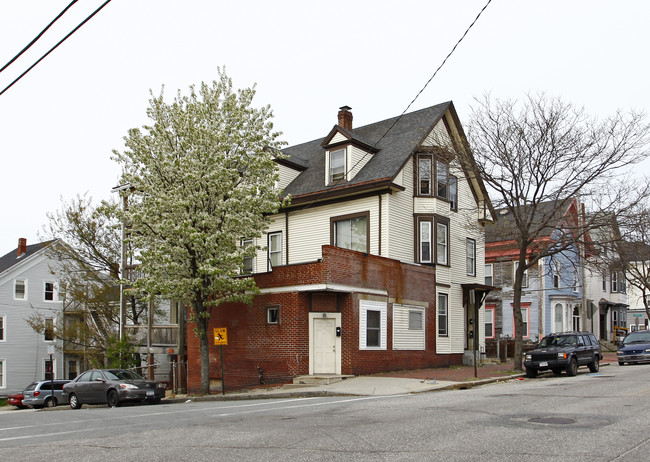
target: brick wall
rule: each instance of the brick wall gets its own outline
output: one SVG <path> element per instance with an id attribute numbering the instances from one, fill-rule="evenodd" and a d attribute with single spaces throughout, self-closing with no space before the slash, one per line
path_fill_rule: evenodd
<path id="1" fill-rule="evenodd" d="M 435 268 L 407 264 L 394 260 L 330 246 L 323 246 L 323 258 L 317 262 L 277 267 L 271 272 L 254 275 L 258 288 L 263 289 L 311 284 L 333 284 L 387 291 L 390 300 L 399 303 L 414 301 L 428 303 L 425 319 L 426 351 L 393 351 L 392 346 L 392 303 L 388 305 L 387 351 L 367 351 L 359 349 L 359 299 L 367 296 L 361 292 L 301 292 L 298 287 L 292 292 L 259 294 L 251 306 L 240 304 L 225 304 L 213 309 L 210 324 L 210 336 L 214 327 L 226 327 L 228 331 L 228 345 L 223 347 L 225 384 L 226 390 L 260 385 L 260 367 L 265 384 L 289 382 L 294 376 L 309 374 L 309 312 L 340 312 L 342 336 L 341 368 L 343 374 L 367 374 L 386 371 L 429 367 L 462 363 L 462 355 L 435 355 Z M 193 331 L 194 325 L 188 322 L 188 391 L 197 392 L 200 387 L 200 357 L 198 340 Z M 210 378 L 221 379 L 221 367 L 218 347 L 210 341 Z M 267 324 L 266 309 L 271 306 L 280 306 L 280 324 Z"/>

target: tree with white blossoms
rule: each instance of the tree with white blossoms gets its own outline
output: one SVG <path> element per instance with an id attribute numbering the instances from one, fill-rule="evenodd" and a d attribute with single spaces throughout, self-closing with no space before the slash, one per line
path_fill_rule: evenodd
<path id="1" fill-rule="evenodd" d="M 256 87 L 233 91 L 232 80 L 219 68 L 219 78 L 210 85 L 204 82 L 197 88 L 191 85 L 187 96 L 179 91 L 171 104 L 164 101 L 163 92 L 156 98 L 152 92 L 147 114 L 153 124 L 129 131 L 123 152 L 114 151 L 114 158 L 122 167 L 122 182 L 128 187 L 128 206 L 123 216 L 128 230 L 128 239 L 139 252 L 141 278 L 134 283 L 135 290 L 183 301 L 190 306 L 200 342 L 201 368 L 201 393 L 209 393 L 209 320 L 211 312 L 223 303 L 236 302 L 250 303 L 258 291 L 253 278 L 240 276 L 244 258 L 254 256 L 256 247 L 240 245 L 242 238 L 260 237 L 268 225 L 268 215 L 277 212 L 282 203 L 276 184 L 279 174 L 274 159 L 281 156 L 280 148 L 285 144 L 278 139 L 281 133 L 273 131 L 272 112 L 269 106 L 255 108 L 251 106 Z"/>

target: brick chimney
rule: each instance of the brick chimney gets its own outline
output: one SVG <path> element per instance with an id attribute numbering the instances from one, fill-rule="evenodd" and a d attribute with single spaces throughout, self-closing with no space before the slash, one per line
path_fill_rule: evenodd
<path id="1" fill-rule="evenodd" d="M 19 238 L 18 242 L 17 257 L 19 257 L 25 253 L 26 253 L 26 250 L 27 242 L 26 238 Z"/>
<path id="2" fill-rule="evenodd" d="M 338 115 L 338 124 L 347 130 L 352 130 L 352 124 L 353 116 L 350 111 L 352 107 L 346 106 L 341 106 Z"/>

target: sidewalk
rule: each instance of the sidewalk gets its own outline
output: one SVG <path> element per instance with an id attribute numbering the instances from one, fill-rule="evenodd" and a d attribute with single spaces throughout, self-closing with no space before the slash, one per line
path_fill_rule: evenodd
<path id="1" fill-rule="evenodd" d="M 357 396 L 369 396 L 392 395 L 427 392 L 437 390 L 464 389 L 495 382 L 513 380 L 536 380 L 526 378 L 525 373 L 514 373 L 512 361 L 508 363 L 483 365 L 476 368 L 477 375 L 473 366 L 458 366 L 393 372 L 348 378 L 338 382 L 326 385 L 297 385 L 289 384 L 272 386 L 243 391 L 226 391 L 226 395 L 216 394 L 205 396 L 186 396 L 166 399 L 162 402 L 176 402 L 214 400 L 228 400 L 328 396 L 352 395 Z M 617 362 L 615 353 L 604 352 L 601 367 Z M 580 367 L 579 374 L 590 373 L 586 367 Z"/>

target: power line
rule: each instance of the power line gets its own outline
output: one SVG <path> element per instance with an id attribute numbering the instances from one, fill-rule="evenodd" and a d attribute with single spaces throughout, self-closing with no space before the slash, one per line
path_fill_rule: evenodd
<path id="1" fill-rule="evenodd" d="M 63 16 L 72 5 L 79 0 L 73 0 L 70 4 L 53 19 L 38 35 L 13 58 L 0 69 L 0 73 L 6 69 L 9 66 L 17 59 L 35 43 L 59 18 Z"/>
<path id="2" fill-rule="evenodd" d="M 418 98 L 441 69 L 447 61 L 455 51 L 458 46 L 468 33 L 491 2 L 493 0 L 488 0 L 484 6 L 473 21 L 468 27 L 460 38 L 433 74 L 425 84 L 421 90 L 420 90 L 402 113 L 388 129 L 380 139 L 375 144 L 375 146 L 386 136 L 399 121 L 404 114 L 408 111 L 411 106 Z"/>
<path id="3" fill-rule="evenodd" d="M 406 108 L 400 115 L 379 139 L 379 140 L 372 145 L 374 149 L 394 127 L 419 97 L 455 51 L 458 46 L 466 36 L 482 14 L 493 0 L 488 0 L 475 18 L 441 63 L 419 92 L 416 95 Z M 368 153 L 366 153 L 349 169 L 347 169 L 346 174 L 342 179 L 338 180 L 334 183 L 335 186 L 342 182 L 343 178 L 347 178 L 348 174 L 351 172 L 364 160 Z M 322 196 L 327 193 L 324 191 L 317 197 L 307 204 L 303 205 L 303 210 L 314 204 Z"/>
<path id="4" fill-rule="evenodd" d="M 23 77 L 37 65 L 46 57 L 79 29 L 112 0 L 107 0 L 98 8 L 76 27 L 40 58 L 19 76 L 10 84 L 6 87 L 0 92 L 0 96 L 3 94 Z"/>

